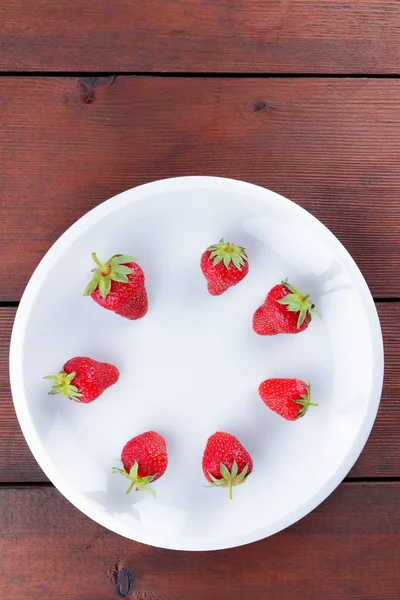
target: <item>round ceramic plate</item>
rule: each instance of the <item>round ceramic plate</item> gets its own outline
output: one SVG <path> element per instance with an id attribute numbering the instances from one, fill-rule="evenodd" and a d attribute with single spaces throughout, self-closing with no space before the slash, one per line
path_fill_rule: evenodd
<path id="1" fill-rule="evenodd" d="M 187 177 L 156 182 L 124 192 L 89 212 L 62 235 L 39 264 L 23 295 L 14 326 L 10 357 L 12 389 L 16 411 L 26 440 L 44 472 L 65 497 L 86 515 L 113 531 L 139 542 L 172 549 L 207 550 L 232 547 L 267 537 L 301 519 L 329 495 L 353 466 L 368 437 L 379 405 L 383 374 L 383 350 L 379 321 L 368 287 L 351 257 L 331 232 L 305 210 L 275 193 L 243 182 L 209 177 Z M 142 320 L 130 321 L 105 310 L 83 295 L 92 267 L 92 251 L 105 260 L 117 253 L 133 255 L 145 271 L 150 310 Z M 252 314 L 275 284 L 288 277 L 292 284 L 309 294 L 323 315 L 299 335 L 257 336 L 252 329 Z M 127 480 L 112 473 L 126 440 L 151 428 L 166 437 L 170 461 L 166 474 L 154 484 L 158 500 L 143 492 L 126 495 Z M 57 373 L 68 358 L 82 354 L 117 365 L 121 374 L 119 382 L 92 404 L 82 406 L 61 396 L 48 396 L 49 384 L 42 376 Z M 235 488 L 232 502 L 225 488 L 207 489 L 200 462 L 208 436 L 218 430 L 234 433 L 253 457 L 255 469 L 244 485 Z M 204 249 L 223 237 L 247 248 L 250 268 L 246 279 L 217 298 L 209 295 L 198 263 Z M 257 395 L 260 382 L 269 377 L 296 377 L 311 383 L 313 401 L 319 404 L 302 419 L 289 423 L 268 409 Z"/>

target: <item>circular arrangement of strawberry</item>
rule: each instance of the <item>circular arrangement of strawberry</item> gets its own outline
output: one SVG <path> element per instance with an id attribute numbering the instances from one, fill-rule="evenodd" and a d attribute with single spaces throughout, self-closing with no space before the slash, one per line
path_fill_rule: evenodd
<path id="1" fill-rule="evenodd" d="M 130 320 L 140 319 L 147 314 L 148 304 L 144 272 L 132 256 L 121 254 L 115 255 L 103 264 L 93 252 L 92 257 L 96 265 L 92 278 L 84 292 L 84 296 L 89 296 L 100 306 Z M 307 329 L 314 315 L 320 315 L 310 298 L 284 280 L 269 291 L 264 302 L 253 314 L 253 329 L 258 335 L 297 334 Z M 113 472 L 121 474 L 130 482 L 127 494 L 133 489 L 137 491 L 144 490 L 156 496 L 155 491 L 149 485 L 163 476 L 167 468 L 168 460 L 166 441 L 158 432 L 148 431 L 134 437 L 123 446 L 121 457 L 122 468 L 113 467 Z M 253 470 L 253 459 L 236 437 L 230 433 L 218 431 L 209 437 L 203 454 L 202 469 L 209 486 L 227 488 L 231 499 L 233 487 L 245 482 Z M 110 387 L 117 383 L 120 375 L 119 370 L 112 364 L 100 362 L 88 357 L 74 357 L 67 361 L 58 375 L 44 377 L 55 381 L 49 395 L 61 394 L 78 403 L 90 404 Z M 244 248 L 222 239 L 217 243 L 208 247 L 201 256 L 200 267 L 206 280 L 209 293 L 215 296 L 222 294 L 245 278 L 249 269 L 248 257 Z M 286 420 L 294 421 L 304 416 L 310 408 L 318 405 L 311 401 L 310 385 L 296 378 L 274 378 L 263 381 L 259 386 L 259 394 L 266 406 Z"/>

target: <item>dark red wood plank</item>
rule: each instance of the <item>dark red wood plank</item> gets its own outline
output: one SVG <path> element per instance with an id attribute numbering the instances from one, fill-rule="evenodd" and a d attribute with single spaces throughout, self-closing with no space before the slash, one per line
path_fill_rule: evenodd
<path id="1" fill-rule="evenodd" d="M 289 73 L 398 73 L 400 56 L 400 8 L 397 0 L 271 0 L 267 2 L 260 0 L 210 2 L 206 0 L 147 0 L 143 2 L 123 0 L 86 2 L 55 3 L 51 0 L 39 0 L 34 3 L 24 0 L 0 1 L 0 70 L 7 71 L 135 71 Z"/>
<path id="2" fill-rule="evenodd" d="M 351 472 L 350 477 L 400 477 L 400 377 L 398 343 L 400 335 L 400 303 L 380 303 L 378 307 L 384 335 L 386 359 L 384 391 L 376 422 L 366 446 L 360 458 Z M 0 476 L 0 482 L 31 482 L 46 481 L 46 478 L 31 454 L 21 432 L 14 412 L 8 378 L 8 351 L 9 339 L 15 310 L 2 308 L 0 312 Z"/>
<path id="3" fill-rule="evenodd" d="M 0 308 L 0 435 L 0 482 L 13 482 L 28 481 L 35 482 L 46 481 L 47 479 L 29 450 L 19 426 L 12 401 L 9 379 L 9 346 L 13 321 L 15 314 L 15 309 L 7 308 Z"/>
<path id="4" fill-rule="evenodd" d="M 318 600 L 396 600 L 400 590 L 398 565 L 400 560 L 400 483 L 345 483 L 329 499 L 303 520 L 281 533 L 246 547 L 216 552 L 175 552 L 148 547 L 122 538 L 105 530 L 80 513 L 53 488 L 0 488 L 0 550 L 2 558 L 2 576 L 0 580 L 0 594 L 1 598 L 56 600 L 107 600 L 120 597 L 114 582 L 117 572 L 124 568 L 130 570 L 134 579 L 131 599 L 140 600 L 218 600 L 225 598 L 232 600 L 297 599 Z"/>
<path id="5" fill-rule="evenodd" d="M 398 194 L 400 187 L 400 122 L 398 116 L 400 80 L 267 79 L 230 79 L 121 77 L 90 90 L 74 78 L 0 78 L 0 195 L 0 235 L 2 248 L 0 300 L 18 300 L 30 275 L 43 254 L 61 233 L 86 211 L 120 191 L 157 178 L 194 174 L 218 175 L 247 180 L 279 192 L 299 203 L 318 217 L 339 237 L 357 261 L 376 297 L 400 297 L 400 280 L 392 275 L 400 269 L 400 216 Z"/>
<path id="6" fill-rule="evenodd" d="M 384 384 L 381 402 L 376 421 L 364 450 L 349 475 L 351 477 L 400 477 L 400 437 L 398 433 L 400 429 L 400 361 L 399 343 L 400 335 L 400 302 L 394 303 L 377 303 L 384 341 L 385 363 Z"/>

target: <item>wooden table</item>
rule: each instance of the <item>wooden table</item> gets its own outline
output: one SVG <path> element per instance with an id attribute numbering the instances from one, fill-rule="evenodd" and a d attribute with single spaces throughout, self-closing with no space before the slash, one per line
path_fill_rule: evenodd
<path id="1" fill-rule="evenodd" d="M 396 0 L 111 0 L 56 2 L 51 0 L 0 0 L 0 197 L 1 201 L 0 378 L 0 597 L 5 600 L 109 600 L 127 592 L 123 568 L 134 577 L 130 598 L 145 600 L 398 600 L 400 594 L 400 387 L 399 355 L 400 313 L 400 3 Z M 42 255 L 67 227 L 96 204 L 126 189 L 151 180 L 189 174 L 208 174 L 244 179 L 286 195 L 322 220 L 338 237 L 360 265 L 375 298 L 384 333 L 386 359 L 385 384 L 377 421 L 362 456 L 341 486 L 314 512 L 281 534 L 243 548 L 211 553 L 173 552 L 147 547 L 118 537 L 89 520 L 65 500 L 47 480 L 26 446 L 14 413 L 8 381 L 8 348 L 12 323 L 21 293 Z"/>

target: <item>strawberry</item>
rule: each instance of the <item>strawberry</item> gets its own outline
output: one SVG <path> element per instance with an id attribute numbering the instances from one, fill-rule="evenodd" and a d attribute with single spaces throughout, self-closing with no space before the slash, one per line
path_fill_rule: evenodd
<path id="1" fill-rule="evenodd" d="M 245 482 L 253 469 L 253 462 L 251 456 L 234 436 L 228 433 L 222 432 L 217 432 L 209 437 L 204 453 L 202 463 L 203 472 L 207 480 L 211 482 L 211 487 L 216 486 L 228 487 L 230 499 L 232 499 L 232 488 Z"/>
<path id="2" fill-rule="evenodd" d="M 261 398 L 268 407 L 286 419 L 292 421 L 304 416 L 310 406 L 319 406 L 311 401 L 311 395 L 310 386 L 303 381 L 298 379 L 284 379 L 274 378 L 263 381 L 259 387 L 259 393 Z"/>
<path id="3" fill-rule="evenodd" d="M 208 290 L 211 295 L 219 295 L 225 292 L 228 288 L 237 284 L 245 277 L 248 271 L 248 259 L 244 248 L 235 245 L 229 242 L 225 243 L 222 238 L 219 243 L 211 246 L 202 254 L 201 261 L 201 269 L 208 282 Z"/>
<path id="4" fill-rule="evenodd" d="M 261 335 L 275 335 L 281 333 L 288 333 L 295 334 L 304 331 L 308 326 L 312 319 L 312 315 L 321 316 L 310 299 L 309 295 L 305 295 L 285 281 L 271 289 L 266 298 L 263 305 L 256 310 L 253 317 L 253 328 L 255 332 Z"/>
<path id="5" fill-rule="evenodd" d="M 119 372 L 117 368 L 111 364 L 99 362 L 87 357 L 74 357 L 65 363 L 62 371 L 55 376 L 47 376 L 43 379 L 56 380 L 49 395 L 62 394 L 72 400 L 82 403 L 91 403 L 97 398 L 109 387 L 116 383 L 119 378 Z"/>
<path id="6" fill-rule="evenodd" d="M 101 306 L 131 320 L 135 320 L 141 318 L 146 314 L 148 307 L 147 293 L 145 287 L 145 278 L 142 270 L 133 257 L 119 254 L 115 255 L 104 264 L 99 261 L 95 253 L 92 253 L 92 257 L 98 268 L 93 270 L 94 275 L 91 281 L 87 286 L 84 292 L 85 297 L 89 295 Z"/>
<path id="7" fill-rule="evenodd" d="M 156 497 L 156 492 L 147 485 L 157 480 L 165 473 L 168 462 L 166 443 L 163 437 L 155 431 L 148 431 L 133 438 L 126 443 L 122 451 L 121 458 L 123 465 L 123 469 L 117 468 L 113 468 L 113 473 L 119 473 L 123 475 L 131 481 L 130 485 L 126 493 L 129 494 L 134 487 L 136 491 L 144 490 Z"/>

